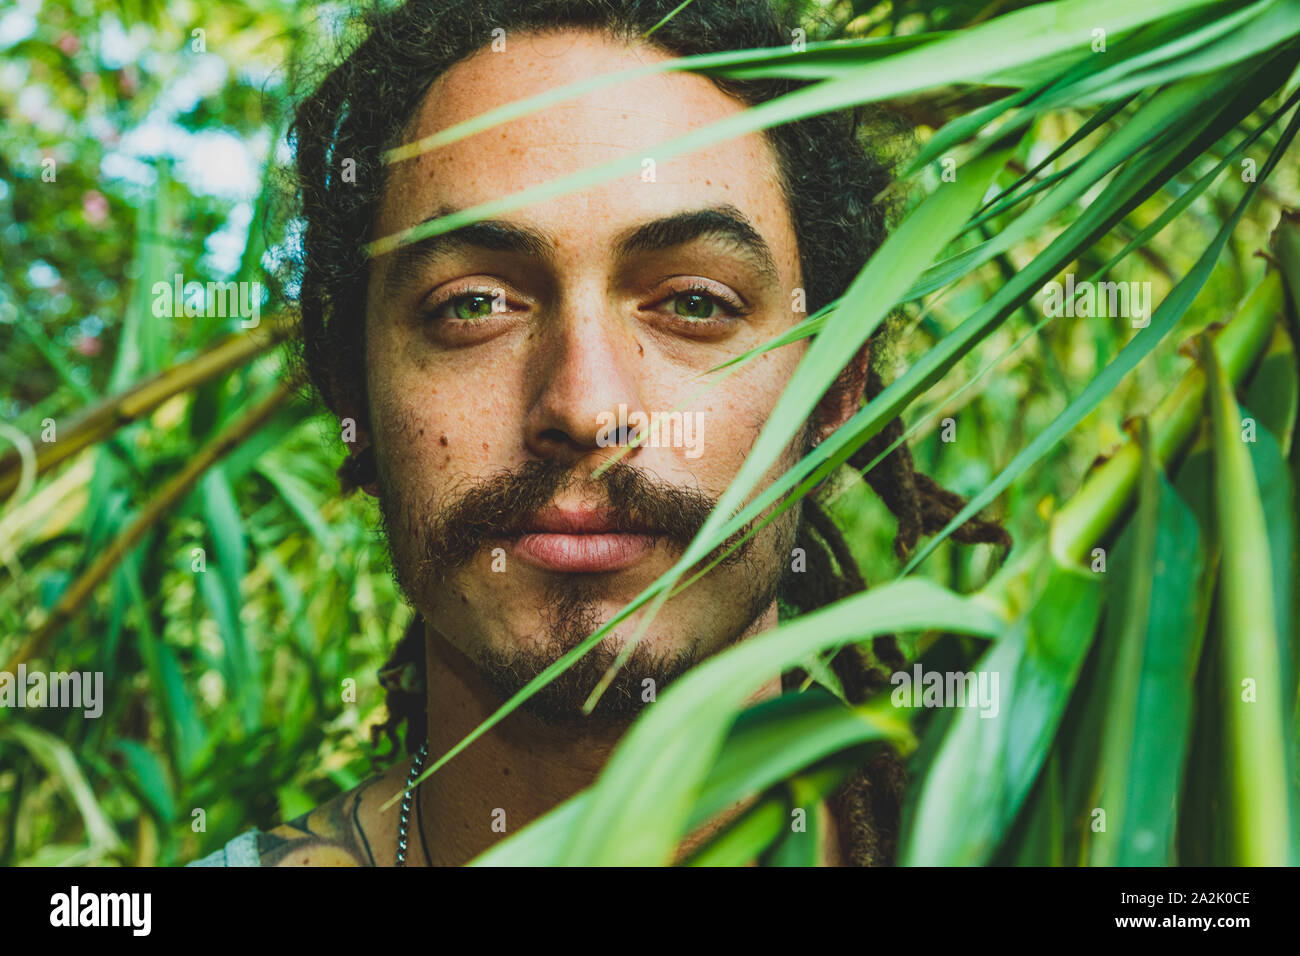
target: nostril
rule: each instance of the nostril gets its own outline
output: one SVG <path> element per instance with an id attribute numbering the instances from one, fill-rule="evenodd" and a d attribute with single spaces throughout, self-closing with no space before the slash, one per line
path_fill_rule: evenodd
<path id="1" fill-rule="evenodd" d="M 550 428 L 541 432 L 538 437 L 544 441 L 560 445 L 566 444 L 571 441 L 571 436 L 561 429 L 555 428 Z"/>

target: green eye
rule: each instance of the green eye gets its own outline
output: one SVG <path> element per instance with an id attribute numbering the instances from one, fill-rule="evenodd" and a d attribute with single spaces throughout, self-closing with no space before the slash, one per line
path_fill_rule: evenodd
<path id="1" fill-rule="evenodd" d="M 453 312 L 458 319 L 468 321 L 485 318 L 491 315 L 493 311 L 494 297 L 479 293 L 472 293 L 457 298 L 453 304 Z"/>
<path id="2" fill-rule="evenodd" d="M 716 307 L 714 300 L 708 296 L 698 293 L 691 293 L 681 293 L 674 297 L 675 301 L 674 311 L 679 315 L 688 318 L 703 320 L 713 318 Z"/>

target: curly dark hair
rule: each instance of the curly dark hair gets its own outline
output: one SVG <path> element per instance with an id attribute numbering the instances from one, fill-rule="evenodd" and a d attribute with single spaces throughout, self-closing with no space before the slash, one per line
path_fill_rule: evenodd
<path id="1" fill-rule="evenodd" d="M 456 63 L 491 41 L 495 29 L 517 32 L 589 27 L 629 42 L 646 37 L 673 57 L 763 47 L 789 47 L 793 35 L 766 0 L 696 0 L 678 9 L 678 0 L 411 0 L 397 7 L 377 7 L 360 14 L 359 41 L 297 107 L 290 134 L 296 157 L 302 221 L 298 297 L 300 329 L 294 363 L 336 415 L 353 408 L 368 426 L 369 408 L 365 391 L 365 300 L 369 265 L 365 252 L 386 179 L 385 152 L 396 146 L 430 84 Z M 809 117 L 765 131 L 778 158 L 780 180 L 794 223 L 809 313 L 837 300 L 884 239 L 893 210 L 889 119 L 878 111 L 857 109 Z M 903 775 L 898 759 L 887 751 L 847 785 L 836 800 L 848 857 L 855 864 L 891 861 Z M 798 541 L 810 557 L 806 574 L 788 575 L 781 595 L 786 604 L 806 612 L 866 587 L 843 536 L 811 495 L 804 499 Z M 965 502 L 915 471 L 907 444 L 900 443 L 863 476 L 899 520 L 895 549 L 900 556 L 912 551 L 920 535 L 942 528 Z M 849 647 L 832 662 L 851 696 L 860 698 L 886 685 L 887 672 L 904 663 L 892 639 L 884 638 L 868 651 Z M 396 729 L 407 722 L 406 747 L 413 752 L 425 738 L 425 700 L 418 681 L 388 683 L 389 722 L 383 727 L 396 745 Z M 714 76 L 717 86 L 749 106 L 765 102 L 806 84 L 784 79 L 735 81 Z M 423 628 L 417 616 L 384 670 L 392 675 L 407 665 L 424 671 Z M 904 423 L 896 418 L 849 460 L 861 471 L 901 437 Z M 1000 525 L 973 518 L 953 536 L 959 541 L 1010 544 Z M 884 389 L 878 345 L 887 325 L 872 340 L 865 401 Z M 366 479 L 355 470 L 366 458 L 358 455 L 339 470 L 346 492 Z M 345 158 L 354 162 L 355 182 L 340 175 Z"/>

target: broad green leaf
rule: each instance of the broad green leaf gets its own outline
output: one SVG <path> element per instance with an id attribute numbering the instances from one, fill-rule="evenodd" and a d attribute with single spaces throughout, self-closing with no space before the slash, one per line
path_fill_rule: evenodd
<path id="1" fill-rule="evenodd" d="M 170 724 L 174 729 L 178 769 L 184 775 L 196 768 L 196 758 L 206 743 L 207 731 L 173 649 L 164 642 L 157 645 L 157 661 L 158 677 Z"/>
<path id="2" fill-rule="evenodd" d="M 723 867 L 742 866 L 753 861 L 784 832 L 788 819 L 786 801 L 778 796 L 770 795 L 762 799 L 688 860 L 686 865 L 700 867 Z"/>
<path id="3" fill-rule="evenodd" d="M 1297 414 L 1300 414 L 1300 378 L 1295 350 L 1285 333 L 1279 328 L 1268 351 L 1263 357 L 1249 385 L 1244 404 L 1251 410 L 1251 415 L 1273 436 L 1277 436 L 1280 451 L 1284 456 L 1294 445 Z"/>
<path id="4" fill-rule="evenodd" d="M 843 754 L 807 770 L 790 780 L 784 791 L 769 792 L 685 861 L 688 866 L 736 866 L 752 864 L 783 866 L 818 866 L 821 862 L 823 833 L 818 820 L 820 803 L 833 792 L 863 758 L 860 751 Z"/>
<path id="5" fill-rule="evenodd" d="M 1296 546 L 1297 503 L 1296 490 L 1278 440 L 1265 423 L 1268 419 L 1263 415 L 1256 415 L 1250 402 L 1241 404 L 1242 422 L 1242 442 L 1250 455 L 1260 501 L 1266 515 L 1270 565 L 1273 572 L 1272 584 L 1276 630 L 1281 639 L 1282 672 L 1288 679 L 1284 695 L 1294 699 L 1298 675 L 1296 669 L 1296 643 L 1300 638 L 1288 594 L 1294 594 L 1297 582 Z M 1281 391 L 1270 393 L 1255 392 L 1253 386 L 1270 384 L 1258 378 L 1266 367 L 1261 363 L 1252 382 L 1251 392 L 1262 399 L 1265 395 L 1285 407 L 1286 395 Z"/>
<path id="6" fill-rule="evenodd" d="M 566 847 L 585 819 L 590 796 L 590 790 L 584 790 L 558 805 L 543 816 L 532 822 L 507 839 L 498 843 L 471 861 L 469 866 L 554 866 L 560 864 Z"/>
<path id="7" fill-rule="evenodd" d="M 1148 492 L 1149 529 L 1140 522 L 1126 533 L 1111 551 L 1107 569 L 1108 607 L 1101 643 L 1119 645 L 1112 679 L 1094 689 L 1106 711 L 1105 747 L 1102 755 L 1100 800 L 1091 806 L 1106 811 L 1106 831 L 1085 830 L 1093 865 L 1170 865 L 1176 863 L 1175 836 L 1187 754 L 1191 739 L 1194 698 L 1192 693 L 1209 606 L 1201 534 L 1194 514 L 1163 479 L 1153 475 L 1156 490 Z"/>
<path id="8" fill-rule="evenodd" d="M 1287 770 L 1293 758 L 1292 701 L 1285 697 L 1284 654 L 1275 613 L 1274 579 L 1266 520 L 1249 451 L 1244 444 L 1240 411 L 1214 351 L 1205 337 L 1201 351 L 1208 370 L 1214 456 L 1214 505 L 1223 552 L 1217 618 L 1221 664 L 1219 696 L 1224 733 L 1224 765 L 1222 769 L 1227 801 L 1224 824 L 1231 836 L 1231 861 L 1241 865 L 1295 865 L 1299 856 L 1292 787 Z"/>
<path id="9" fill-rule="evenodd" d="M 170 320 L 154 317 L 152 284 L 170 273 L 166 266 L 172 257 L 164 239 L 168 234 L 170 176 L 167 164 L 159 163 L 156 168 L 157 178 L 141 216 L 141 227 L 137 229 L 133 271 L 138 278 L 132 285 L 130 303 L 124 315 L 124 323 L 108 385 L 109 393 L 123 392 L 135 379 L 161 368 L 160 339 L 166 337 Z"/>
<path id="10" fill-rule="evenodd" d="M 243 530 L 243 521 L 223 468 L 219 465 L 206 474 L 195 491 L 202 496 L 202 512 L 214 549 L 215 566 L 198 574 L 199 588 L 216 620 L 225 646 L 225 665 L 232 695 L 240 704 L 245 728 L 251 730 L 259 724 L 261 711 L 260 667 L 245 634 L 240 613 L 243 606 L 242 587 L 247 568 L 246 550 L 247 543 Z"/>
<path id="11" fill-rule="evenodd" d="M 1105 813 L 1106 837 L 1091 842 L 1091 862 L 1095 865 L 1115 865 L 1124 839 L 1134 835 L 1125 829 L 1128 789 L 1133 772 L 1133 755 L 1139 690 L 1152 615 L 1160 488 L 1147 418 L 1139 419 L 1137 441 L 1141 454 L 1137 512 L 1132 524 L 1131 563 L 1120 568 L 1122 596 L 1108 607 L 1112 647 L 1107 714 L 1098 743 L 1099 756 L 1094 805 Z"/>
<path id="12" fill-rule="evenodd" d="M 1300 8 L 1286 0 L 1264 0 L 1234 14 L 1217 20 L 1191 35 L 1151 53 L 1150 60 L 1162 55 L 1166 61 L 1136 72 L 1130 70 L 1136 63 L 1126 64 L 1128 75 L 1116 83 L 1110 75 L 1094 74 L 1076 88 L 1061 92 L 1060 104 L 1084 105 L 1106 101 L 1184 78 L 1221 69 L 1227 65 L 1265 54 L 1300 32 Z"/>
<path id="13" fill-rule="evenodd" d="M 861 709 L 850 708 L 825 693 L 816 690 L 800 694 L 787 693 L 744 710 L 736 719 L 700 791 L 685 829 L 689 832 L 733 804 L 754 797 L 825 756 L 857 751 L 865 743 L 887 739 L 904 749 L 914 746 L 906 727 L 880 701 Z M 590 791 L 582 792 L 475 859 L 474 865 L 554 865 L 585 820 Z"/>
<path id="14" fill-rule="evenodd" d="M 1065 841 L 1067 826 L 1061 763 L 1057 748 L 1052 750 L 1036 784 L 1026 802 L 1025 808 L 1010 834 L 1000 856 L 993 861 L 993 865 L 1041 866 L 1063 866 L 1066 862 Z M 1065 720 L 1068 726 L 1069 716 L 1068 711 Z"/>
<path id="15" fill-rule="evenodd" d="M 1092 573 L 1059 566 L 1040 543 L 1043 559 L 1029 563 L 1030 579 L 1015 589 L 1029 606 L 978 661 L 972 670 L 998 676 L 998 708 L 994 715 L 973 707 L 955 708 L 949 721 L 933 724 L 910 768 L 920 784 L 905 801 L 899 852 L 903 865 L 979 865 L 989 861 L 1002 843 L 1042 767 L 1091 642 L 1100 611 L 1100 583 Z"/>
<path id="16" fill-rule="evenodd" d="M 303 525 L 327 554 L 337 547 L 337 536 L 320 514 L 318 504 L 313 501 L 309 489 L 297 478 L 281 467 L 257 466 L 256 471 L 274 487 L 290 511 L 300 519 Z"/>
<path id="17" fill-rule="evenodd" d="M 623 738 L 592 791 L 585 824 L 564 856 L 569 864 L 663 863 L 669 861 L 687 822 L 693 802 L 721 746 L 726 730 L 746 698 L 769 679 L 813 652 L 882 633 L 937 628 L 963 633 L 991 635 L 999 629 L 999 621 L 982 606 L 923 581 L 902 581 L 859 594 L 739 644 L 698 666 L 672 685 Z"/>
<path id="18" fill-rule="evenodd" d="M 889 740 L 906 750 L 914 746 L 906 725 L 885 699 L 852 708 L 823 692 L 811 690 L 797 694 L 787 693 L 742 712 L 700 790 L 686 826 L 688 831 L 702 824 L 728 806 L 756 794 L 819 759 L 869 741 Z"/>
<path id="19" fill-rule="evenodd" d="M 801 814 L 798 820 L 799 829 L 795 829 L 795 820 L 786 820 L 782 830 L 784 834 L 779 843 L 761 858 L 761 865 L 776 867 L 813 867 L 819 865 L 823 833 L 818 803 L 793 808 Z"/>
<path id="20" fill-rule="evenodd" d="M 125 774 L 136 794 L 163 824 L 170 824 L 176 817 L 176 808 L 171 786 L 164 768 L 156 755 L 137 741 L 126 739 L 118 739 L 113 746 L 125 760 Z"/>
<path id="21" fill-rule="evenodd" d="M 61 782 L 76 806 L 92 848 L 114 849 L 120 845 L 121 840 L 111 820 L 97 799 L 76 758 L 66 743 L 48 732 L 20 720 L 11 720 L 0 724 L 0 738 L 6 738 L 24 747 L 51 776 Z"/>

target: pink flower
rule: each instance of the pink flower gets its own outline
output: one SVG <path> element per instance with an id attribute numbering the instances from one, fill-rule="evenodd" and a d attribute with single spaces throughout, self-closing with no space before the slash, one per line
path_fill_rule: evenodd
<path id="1" fill-rule="evenodd" d="M 77 52 L 81 46 L 80 40 L 73 34 L 69 32 L 65 32 L 60 36 L 56 42 L 57 47 L 66 55 L 71 56 Z"/>
<path id="2" fill-rule="evenodd" d="M 87 222 L 97 226 L 101 224 L 108 218 L 110 207 L 106 198 L 98 190 L 89 190 L 83 194 L 83 215 Z"/>

